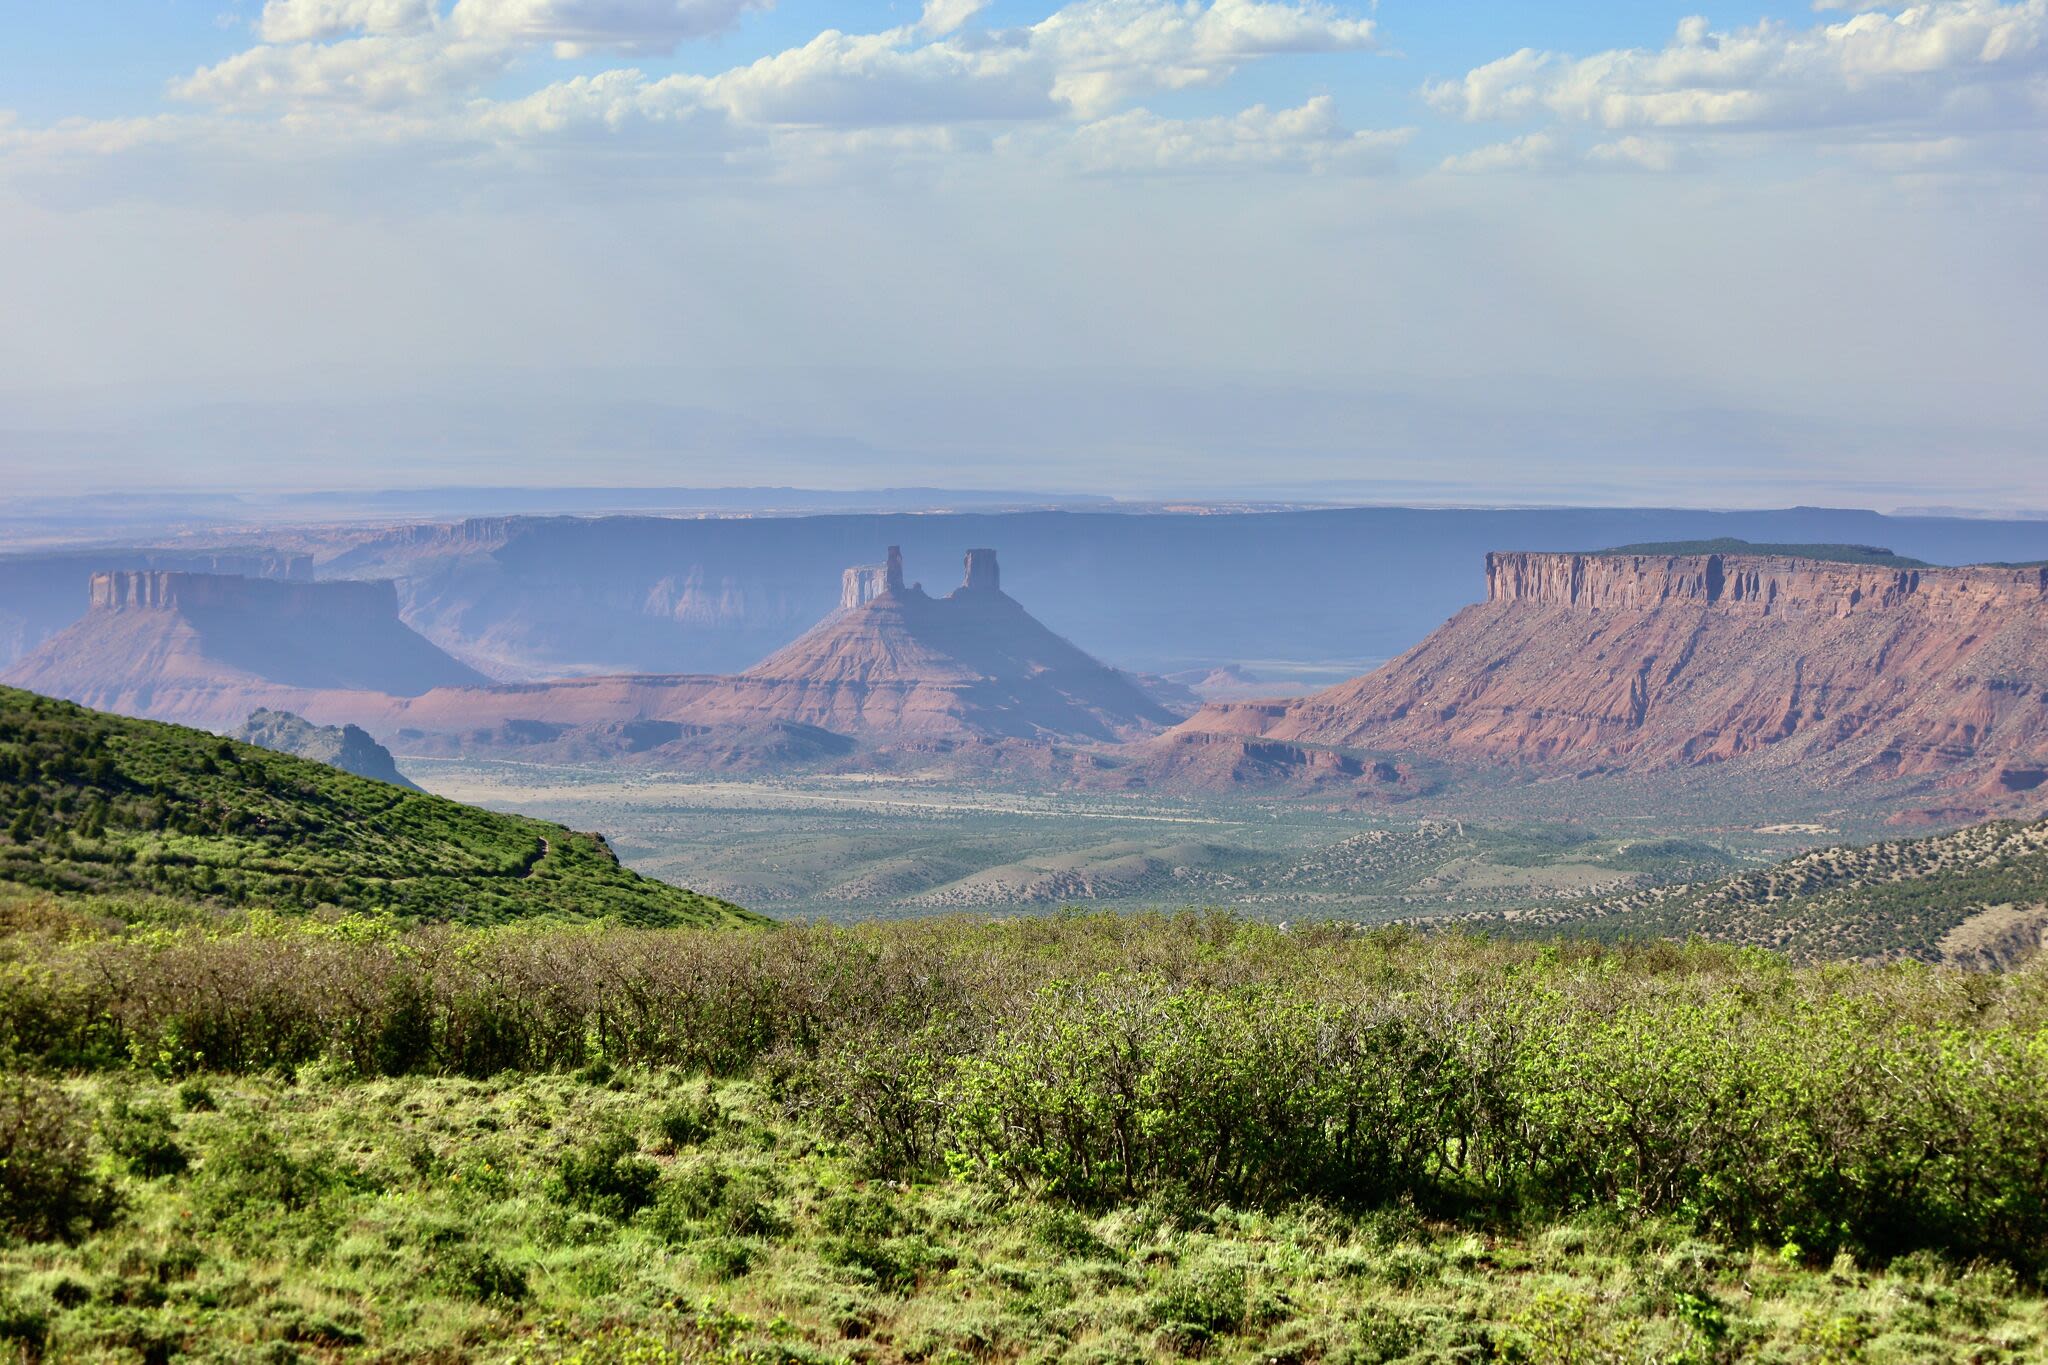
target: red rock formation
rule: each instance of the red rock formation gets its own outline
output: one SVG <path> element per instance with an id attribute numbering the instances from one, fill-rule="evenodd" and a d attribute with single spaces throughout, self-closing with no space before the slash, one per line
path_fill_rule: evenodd
<path id="1" fill-rule="evenodd" d="M 841 611 L 854 611 L 885 594 L 904 590 L 901 552 L 899 547 L 890 546 L 886 563 L 879 565 L 859 565 L 845 569 L 842 579 Z"/>
<path id="2" fill-rule="evenodd" d="M 799 735 L 807 752 L 826 753 L 809 730 L 858 739 L 868 746 L 924 748 L 1127 738 L 1158 732 L 1178 719 L 1126 675 L 1101 663 L 1046 628 L 1000 589 L 994 551 L 975 551 L 968 559 L 968 583 L 942 599 L 905 583 L 900 555 L 893 548 L 876 581 L 869 566 L 850 571 L 845 583 L 858 604 L 843 607 L 794 642 L 739 675 L 595 676 L 533 684 L 435 689 L 415 698 L 342 696 L 311 700 L 295 709 L 324 723 L 350 719 L 385 739 L 404 733 L 403 750 L 550 746 L 556 752 L 639 752 L 617 744 L 617 726 L 660 721 L 688 728 L 663 744 L 680 764 L 721 744 L 726 752 L 787 752 L 786 736 Z M 753 742 L 776 726 L 774 747 Z"/>
<path id="3" fill-rule="evenodd" d="M 117 571 L 92 575 L 86 615 L 0 676 L 6 683 L 107 710 L 217 728 L 233 727 L 258 708 L 316 710 L 322 694 L 359 691 L 412 696 L 438 686 L 479 682 L 484 679 L 402 624 L 392 583 L 284 581 L 176 571 Z"/>
<path id="4" fill-rule="evenodd" d="M 1488 601 L 1467 609 L 1411 651 L 1371 674 L 1295 701 L 1208 706 L 1168 738 L 1177 743 L 1194 734 L 1410 753 L 1455 761 L 1520 765 L 1541 773 L 1655 769 L 1728 761 L 1787 768 L 1817 783 L 1905 778 L 2016 789 L 2048 754 L 2048 569 L 1898 569 L 1760 555 L 1642 556 L 1493 554 L 1487 560 Z"/>

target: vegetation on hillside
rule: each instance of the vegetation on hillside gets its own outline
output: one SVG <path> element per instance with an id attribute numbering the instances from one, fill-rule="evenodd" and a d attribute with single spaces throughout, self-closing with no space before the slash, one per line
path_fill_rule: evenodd
<path id="1" fill-rule="evenodd" d="M 1756 555 L 1785 557 L 1883 567 L 1912 569 L 1937 567 L 1924 561 L 1896 554 L 1888 548 L 1849 544 L 1759 544 L 1733 538 L 1716 538 L 1703 540 L 1658 542 L 1627 545 L 1591 552 L 1603 556 L 1638 556 Z"/>
<path id="2" fill-rule="evenodd" d="M 1972 917 L 1994 909 L 2048 907 L 2048 822 L 2001 821 L 1939 835 L 1814 850 L 1768 868 L 1697 883 L 1643 887 L 1624 893 L 1545 905 L 1508 914 L 1470 917 L 1466 925 L 1526 935 L 1578 934 L 1601 939 L 1696 937 L 1774 949 L 1806 961 L 1911 957 L 1940 960 L 1943 938 Z"/>
<path id="3" fill-rule="evenodd" d="M 180 900 L 298 911 L 326 907 L 415 919 L 489 923 L 532 916 L 608 918 L 643 924 L 715 923 L 746 917 L 728 904 L 637 875 L 620 865 L 602 838 L 529 819 L 488 812 L 190 729 L 108 715 L 22 691 L 0 688 L 0 882 L 78 893 L 151 895 Z"/>
<path id="4" fill-rule="evenodd" d="M 0 1124 L 0 1209 L 21 1246 L 0 1256 L 0 1334 L 70 1357 L 563 1359 L 587 1361 L 1158 1359 L 1635 1361 L 2022 1360 L 2048 1349 L 2038 1278 L 2048 1267 L 2048 969 L 1979 976 L 1918 966 L 1798 968 L 1770 955 L 1706 946 L 1521 945 L 1400 931 L 1284 931 L 1219 916 L 1085 916 L 733 933 L 528 926 L 400 931 L 387 920 L 126 927 L 54 896 L 7 898 L 0 1038 L 10 1057 L 0 1110 L 43 1115 L 39 1125 Z"/>

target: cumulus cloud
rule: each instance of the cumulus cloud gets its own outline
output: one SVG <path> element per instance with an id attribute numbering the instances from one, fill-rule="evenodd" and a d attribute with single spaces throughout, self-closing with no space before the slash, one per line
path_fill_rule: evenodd
<path id="1" fill-rule="evenodd" d="M 952 33 L 963 27 L 977 14 L 988 7 L 992 0 L 926 0 L 918 27 L 924 33 L 941 36 Z"/>
<path id="2" fill-rule="evenodd" d="M 244 113 L 312 105 L 354 105 L 370 110 L 396 110 L 447 99 L 503 72 L 511 55 L 495 45 L 447 41 L 436 35 L 370 35 L 322 43 L 265 44 L 242 52 L 172 83 L 171 92 L 179 98 Z"/>
<path id="3" fill-rule="evenodd" d="M 1554 132 L 1539 132 L 1446 157 L 1441 169 L 1460 174 L 1478 174 L 1557 169 L 1568 165 L 1573 160 L 1569 141 Z"/>
<path id="4" fill-rule="evenodd" d="M 1840 22 L 1800 30 L 1775 21 L 1727 31 L 1715 31 L 1704 18 L 1687 18 L 1662 50 L 1618 49 L 1580 58 L 1526 49 L 1425 90 L 1432 105 L 1469 120 L 1516 120 L 1545 115 L 1616 131 L 1681 130 L 1733 131 L 1834 129 L 1915 123 L 1930 127 L 1999 126 L 2041 117 L 2048 100 L 2043 81 L 2048 55 L 2048 0 L 1938 0 L 1891 13 L 1868 9 Z"/>
<path id="5" fill-rule="evenodd" d="M 353 33 L 383 34 L 420 32 L 432 27 L 436 17 L 433 0 L 267 0 L 258 21 L 258 31 L 265 43 L 287 43 L 325 40 Z"/>
<path id="6" fill-rule="evenodd" d="M 1397 151 L 1411 139 L 1414 130 L 1353 131 L 1343 127 L 1330 96 L 1317 96 L 1297 108 L 1273 110 L 1258 104 L 1237 114 L 1200 119 L 1169 119 L 1139 108 L 1082 125 L 1073 132 L 1069 152 L 1076 165 L 1093 172 L 1174 173 L 1254 167 L 1285 167 L 1319 171 L 1380 172 L 1394 170 Z"/>
<path id="7" fill-rule="evenodd" d="M 766 8 L 770 0 L 456 0 L 448 24 L 456 33 L 475 39 L 552 47 L 558 57 L 570 58 L 601 50 L 634 53 L 669 52 L 682 42 L 725 31 L 750 9 Z"/>
<path id="8" fill-rule="evenodd" d="M 1374 47 L 1376 30 L 1372 20 L 1348 18 L 1322 3 L 1269 3 L 1264 0 L 1214 0 L 1209 5 L 1160 3 L 1155 0 L 1079 0 L 1026 31 L 1022 40 L 1055 70 L 1054 96 L 1082 115 L 1098 115 L 1123 100 L 1150 90 L 1173 90 L 1220 83 L 1249 61 L 1285 53 L 1359 51 Z"/>
<path id="9" fill-rule="evenodd" d="M 1183 171 L 1211 167 L 1385 170 L 1406 135 L 1344 128 L 1330 97 L 1191 120 L 1158 116 L 1140 104 L 1154 94 L 1222 85 L 1247 65 L 1287 54 L 1355 52 L 1376 46 L 1376 25 L 1323 0 L 1074 0 L 1033 23 L 993 28 L 975 23 L 989 0 L 925 0 L 915 21 L 871 33 L 826 30 L 792 47 L 710 74 L 651 75 L 634 66 L 582 73 L 506 96 L 500 87 L 547 62 L 600 51 L 657 53 L 727 29 L 771 0 L 268 0 L 256 24 L 260 43 L 170 83 L 171 95 L 201 112 L 179 118 L 168 135 L 199 139 L 208 117 L 232 120 L 241 139 L 309 140 L 317 126 L 321 150 L 344 156 L 350 138 L 388 152 L 413 142 L 440 164 L 565 164 L 573 149 L 596 175 L 609 155 L 630 174 L 643 174 L 667 137 L 679 160 L 723 156 L 742 166 L 915 163 L 1029 148 L 1047 164 L 1094 173 Z"/>

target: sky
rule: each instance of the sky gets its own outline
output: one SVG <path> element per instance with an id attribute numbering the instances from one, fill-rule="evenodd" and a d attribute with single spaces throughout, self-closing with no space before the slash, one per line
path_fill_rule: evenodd
<path id="1" fill-rule="evenodd" d="M 92 5 L 0 4 L 0 497 L 127 490 L 360 488 L 458 484 L 1034 488 L 1149 497 L 2048 509 L 2048 0 L 1534 5 L 1496 0 L 992 0 L 96 0 Z"/>

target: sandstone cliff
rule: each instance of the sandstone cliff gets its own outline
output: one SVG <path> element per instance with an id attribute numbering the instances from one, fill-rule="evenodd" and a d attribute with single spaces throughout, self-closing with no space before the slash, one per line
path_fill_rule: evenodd
<path id="1" fill-rule="evenodd" d="M 1488 600 L 1465 610 L 1409 652 L 1375 672 L 1307 698 L 1206 707 L 1161 743 L 1165 752 L 1201 736 L 1407 753 L 1454 761 L 1520 766 L 1540 775 L 1739 762 L 1784 770 L 1816 784 L 1914 779 L 1921 785 L 2029 791 L 2048 754 L 2048 568 L 1897 568 L 1761 555 L 1616 555 L 1497 553 L 1486 558 Z"/>

